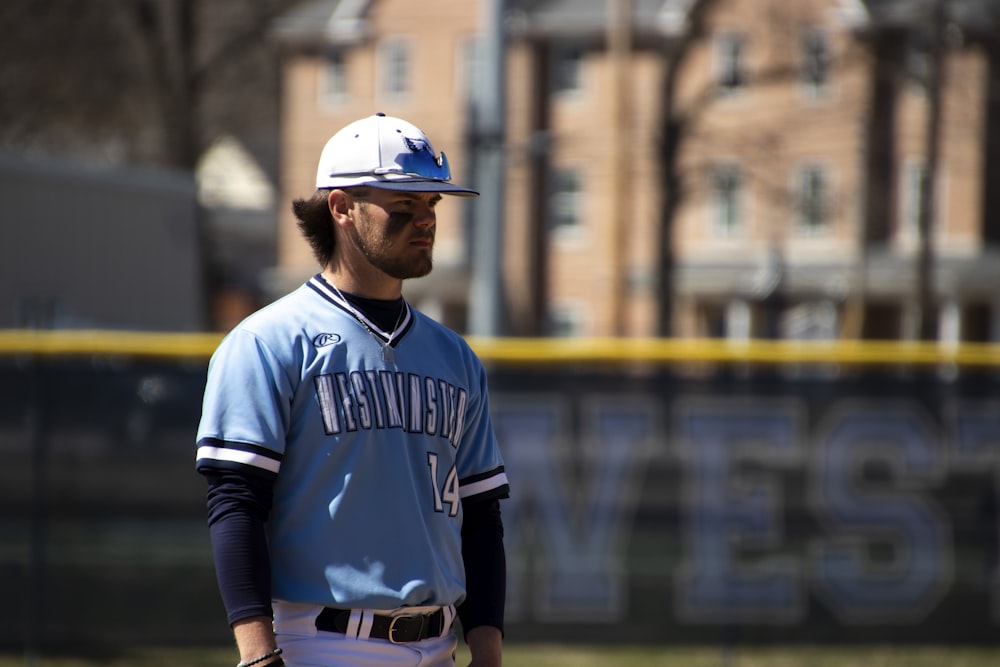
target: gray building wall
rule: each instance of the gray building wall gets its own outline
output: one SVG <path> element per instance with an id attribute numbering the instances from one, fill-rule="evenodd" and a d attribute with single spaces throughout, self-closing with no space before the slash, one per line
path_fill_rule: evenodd
<path id="1" fill-rule="evenodd" d="M 192 175 L 183 172 L 134 167 L 126 169 L 98 170 L 56 162 L 45 162 L 0 153 L 0 328 L 101 328 L 176 331 L 188 331 L 204 329 L 196 228 L 196 186 Z"/>

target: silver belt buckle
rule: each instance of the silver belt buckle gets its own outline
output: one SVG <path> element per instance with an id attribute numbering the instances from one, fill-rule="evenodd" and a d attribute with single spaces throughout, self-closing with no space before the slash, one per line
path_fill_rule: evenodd
<path id="1" fill-rule="evenodd" d="M 418 617 L 403 614 L 401 615 L 393 616 L 390 622 L 388 633 L 388 639 L 391 643 L 396 644 L 406 643 L 406 642 L 395 640 L 394 634 L 396 623 L 399 619 L 414 620 Z"/>

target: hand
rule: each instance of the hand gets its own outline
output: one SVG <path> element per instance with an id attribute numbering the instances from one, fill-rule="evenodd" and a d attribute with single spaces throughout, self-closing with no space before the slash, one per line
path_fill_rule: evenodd
<path id="1" fill-rule="evenodd" d="M 467 633 L 466 640 L 471 656 L 469 667 L 502 667 L 502 633 L 498 628 L 490 626 L 479 626 L 473 628 Z"/>

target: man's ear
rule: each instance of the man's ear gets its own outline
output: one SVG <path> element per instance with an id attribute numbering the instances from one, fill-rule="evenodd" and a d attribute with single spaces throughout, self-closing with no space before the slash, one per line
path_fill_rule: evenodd
<path id="1" fill-rule="evenodd" d="M 333 221 L 338 224 L 343 224 L 347 219 L 351 217 L 355 204 L 355 199 L 342 189 L 334 189 L 329 192 L 328 199 L 328 205 Z"/>

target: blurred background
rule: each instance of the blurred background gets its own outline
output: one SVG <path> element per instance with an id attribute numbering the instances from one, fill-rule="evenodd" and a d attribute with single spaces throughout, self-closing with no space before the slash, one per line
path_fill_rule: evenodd
<path id="1" fill-rule="evenodd" d="M 35 655 L 69 645 L 89 650 L 128 644 L 226 645 L 230 640 L 214 581 L 193 443 L 207 359 L 219 336 L 255 309 L 294 288 L 318 270 L 295 227 L 289 202 L 312 193 L 319 151 L 332 133 L 377 111 L 411 120 L 449 157 L 455 180 L 484 192 L 478 200 L 448 200 L 439 210 L 435 270 L 404 288 L 411 303 L 473 340 L 490 369 L 496 423 L 515 494 L 504 508 L 511 565 L 509 635 L 515 639 L 658 643 L 877 642 L 994 644 L 1000 617 L 997 502 L 1000 450 L 1000 0 L 4 0 L 0 10 L 0 451 L 0 629 L 0 646 Z"/>

